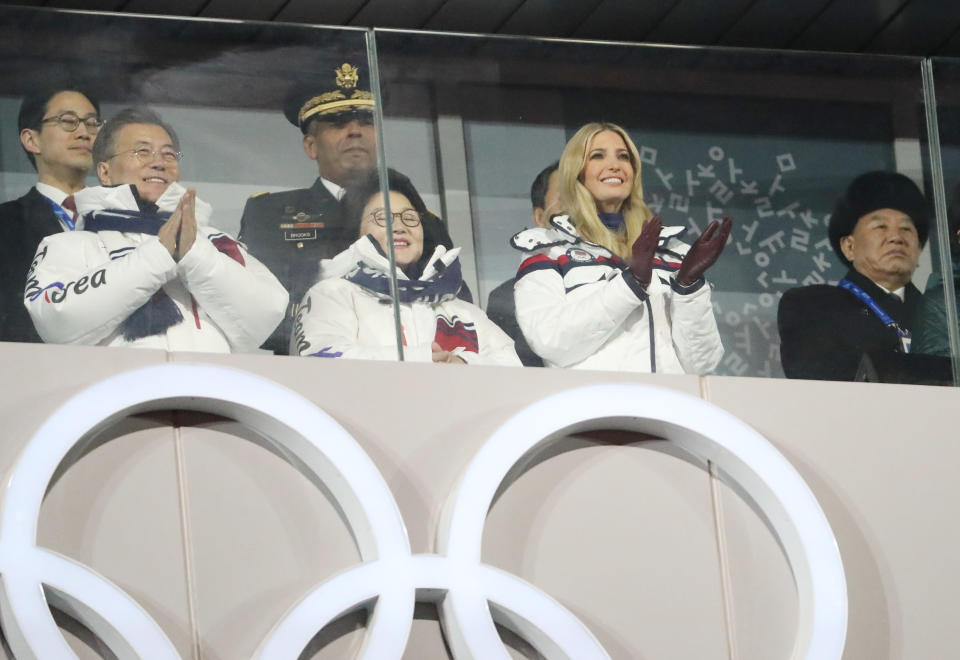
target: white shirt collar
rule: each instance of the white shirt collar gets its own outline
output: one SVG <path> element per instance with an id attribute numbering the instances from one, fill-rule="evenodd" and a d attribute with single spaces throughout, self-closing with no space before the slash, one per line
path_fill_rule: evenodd
<path id="1" fill-rule="evenodd" d="M 334 197 L 336 199 L 340 201 L 345 193 L 345 188 L 325 178 L 320 177 L 321 182 L 326 188 Z"/>
<path id="2" fill-rule="evenodd" d="M 62 206 L 63 202 L 69 195 L 69 194 L 49 184 L 37 182 L 34 187 L 43 195 L 57 204 Z"/>
<path id="3" fill-rule="evenodd" d="M 897 289 L 892 291 L 881 285 L 877 284 L 877 286 L 886 292 L 895 296 L 900 300 L 904 302 L 905 296 L 905 287 L 901 287 Z"/>

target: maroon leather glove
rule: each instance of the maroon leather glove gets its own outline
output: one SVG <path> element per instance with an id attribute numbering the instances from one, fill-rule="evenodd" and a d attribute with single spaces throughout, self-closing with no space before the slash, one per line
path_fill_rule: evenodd
<path id="1" fill-rule="evenodd" d="M 715 263 L 725 246 L 732 228 L 732 220 L 727 216 L 721 221 L 712 221 L 694 243 L 684 258 L 676 276 L 676 282 L 681 286 L 686 287 L 690 286 L 702 277 L 707 269 Z"/>
<path id="2" fill-rule="evenodd" d="M 653 256 L 658 245 L 662 224 L 659 216 L 654 216 L 644 223 L 640 234 L 632 246 L 632 255 L 629 261 L 629 267 L 631 272 L 644 289 L 648 287 L 652 278 Z"/>

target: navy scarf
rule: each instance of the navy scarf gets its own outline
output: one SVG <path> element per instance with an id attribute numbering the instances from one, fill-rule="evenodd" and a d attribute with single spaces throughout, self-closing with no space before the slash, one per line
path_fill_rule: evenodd
<path id="1" fill-rule="evenodd" d="M 183 314 L 171 298 L 161 288 L 145 303 L 127 317 L 119 326 L 119 330 L 126 341 L 133 341 L 144 337 L 162 334 L 172 327 L 183 321 Z M 93 211 L 84 216 L 84 230 L 93 232 L 110 231 L 145 234 L 155 236 L 171 214 L 157 211 L 155 205 L 145 202 L 140 206 L 149 210 L 138 211 L 114 210 Z"/>
<path id="2" fill-rule="evenodd" d="M 404 303 L 422 302 L 429 303 L 436 303 L 455 299 L 462 283 L 462 275 L 459 260 L 455 261 L 447 267 L 438 259 L 433 263 L 438 275 L 428 280 L 417 280 L 401 279 L 397 280 L 399 302 Z M 370 291 L 387 300 L 391 300 L 390 281 L 390 274 L 361 263 L 356 269 L 347 274 L 344 278 Z"/>
<path id="3" fill-rule="evenodd" d="M 624 217 L 622 213 L 616 212 L 618 213 L 598 213 L 599 218 L 606 227 L 614 231 L 618 230 L 624 226 Z"/>

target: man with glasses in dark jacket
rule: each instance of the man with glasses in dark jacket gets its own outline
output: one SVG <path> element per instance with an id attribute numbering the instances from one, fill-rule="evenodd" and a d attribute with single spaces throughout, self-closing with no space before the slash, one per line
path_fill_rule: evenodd
<path id="1" fill-rule="evenodd" d="M 41 342 L 23 304 L 23 293 L 26 276 L 38 244 L 44 237 L 62 231 L 71 231 L 74 227 L 76 211 L 72 206 L 72 194 L 84 188 L 86 179 L 92 168 L 92 145 L 102 123 L 97 101 L 88 93 L 76 87 L 59 84 L 36 89 L 25 97 L 20 107 L 18 121 L 21 145 L 38 176 L 37 183 L 22 197 L 0 205 L 0 341 Z"/>

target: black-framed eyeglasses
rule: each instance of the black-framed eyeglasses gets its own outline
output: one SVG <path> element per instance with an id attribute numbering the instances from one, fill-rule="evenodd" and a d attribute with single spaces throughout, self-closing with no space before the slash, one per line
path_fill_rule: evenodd
<path id="1" fill-rule="evenodd" d="M 400 212 L 392 212 L 394 222 L 402 222 L 403 225 L 409 228 L 415 227 L 421 224 L 421 214 L 411 208 Z M 387 215 L 384 208 L 373 210 L 369 215 L 378 226 L 386 227 L 386 221 Z"/>
<path id="2" fill-rule="evenodd" d="M 89 132 L 96 132 L 104 125 L 105 121 L 92 114 L 81 118 L 75 113 L 71 111 L 67 111 L 51 117 L 43 118 L 40 123 L 49 123 L 54 122 L 58 124 L 60 128 L 68 132 L 75 132 L 81 123 L 85 125 Z"/>
<path id="3" fill-rule="evenodd" d="M 153 150 L 146 147 L 140 147 L 140 148 L 118 152 L 108 157 L 110 159 L 126 154 L 131 154 L 142 165 L 148 165 L 154 162 L 158 157 L 164 164 L 171 165 L 179 163 L 183 157 L 183 153 L 169 148 L 157 150 Z"/>

